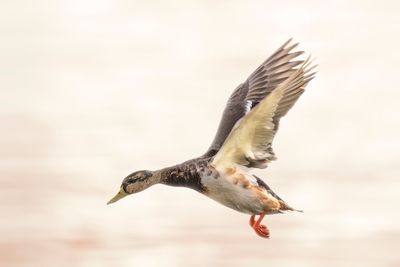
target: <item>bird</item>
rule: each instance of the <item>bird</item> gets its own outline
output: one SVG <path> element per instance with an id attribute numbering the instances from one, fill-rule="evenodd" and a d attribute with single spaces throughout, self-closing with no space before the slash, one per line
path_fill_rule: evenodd
<path id="1" fill-rule="evenodd" d="M 293 211 L 303 212 L 291 207 L 270 188 L 263 179 L 251 173 L 252 168 L 264 169 L 277 158 L 272 148 L 272 143 L 279 126 L 280 120 L 292 107 L 303 93 L 309 82 L 315 77 L 314 64 L 310 56 L 304 60 L 299 58 L 305 51 L 297 51 L 298 43 L 293 43 L 291 38 L 282 45 L 269 57 L 242 83 L 234 89 L 227 102 L 213 142 L 203 155 L 176 165 L 163 168 L 154 171 L 144 170 L 136 171 L 125 177 L 122 181 L 119 191 L 107 204 L 113 203 L 129 195 L 140 192 L 156 184 L 190 188 L 214 200 L 227 207 L 250 215 L 249 224 L 258 236 L 265 238 L 270 238 L 270 231 L 267 226 L 261 223 L 265 216 Z"/>

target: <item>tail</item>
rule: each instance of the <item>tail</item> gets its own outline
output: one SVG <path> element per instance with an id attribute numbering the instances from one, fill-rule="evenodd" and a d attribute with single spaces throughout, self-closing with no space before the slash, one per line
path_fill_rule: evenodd
<path id="1" fill-rule="evenodd" d="M 280 207 L 280 209 L 279 210 L 284 212 L 288 211 L 292 211 L 299 212 L 303 213 L 305 211 L 301 210 L 295 209 L 290 206 L 285 202 L 283 200 L 279 199 Z"/>
<path id="2" fill-rule="evenodd" d="M 303 212 L 303 210 L 301 210 L 295 209 L 290 206 L 281 198 L 260 178 L 255 175 L 253 175 L 256 179 L 259 186 L 265 188 L 268 192 L 270 194 L 278 200 L 280 205 L 279 211 L 283 212 L 288 211 Z"/>

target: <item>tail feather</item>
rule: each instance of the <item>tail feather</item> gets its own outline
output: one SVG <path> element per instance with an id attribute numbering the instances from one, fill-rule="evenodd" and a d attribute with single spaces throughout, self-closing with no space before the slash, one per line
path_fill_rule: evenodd
<path id="1" fill-rule="evenodd" d="M 301 210 L 295 209 L 290 206 L 285 202 L 283 200 L 279 200 L 280 206 L 280 210 L 283 211 L 290 211 L 301 212 L 302 214 L 303 210 Z"/>
<path id="2" fill-rule="evenodd" d="M 265 188 L 268 192 L 270 194 L 277 199 L 278 199 L 280 206 L 279 211 L 284 212 L 284 211 L 288 211 L 303 212 L 303 210 L 301 210 L 295 209 L 290 206 L 281 198 L 260 178 L 255 175 L 253 175 L 256 179 L 259 186 Z"/>

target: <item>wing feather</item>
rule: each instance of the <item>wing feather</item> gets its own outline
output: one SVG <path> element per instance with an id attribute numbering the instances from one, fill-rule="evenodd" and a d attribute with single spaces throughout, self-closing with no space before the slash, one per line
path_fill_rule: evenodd
<path id="1" fill-rule="evenodd" d="M 228 100 L 219 125 L 217 132 L 211 145 L 203 157 L 210 157 L 215 155 L 221 147 L 230 133 L 235 124 L 242 118 L 261 101 L 274 90 L 277 86 L 283 82 L 296 71 L 296 67 L 303 63 L 303 60 L 294 60 L 304 52 L 302 51 L 291 52 L 298 46 L 299 43 L 291 44 L 292 39 L 290 39 L 281 46 L 252 73 L 245 82 L 239 85 L 234 91 Z"/>
<path id="2" fill-rule="evenodd" d="M 275 159 L 271 145 L 274 137 L 277 131 L 280 118 L 285 115 L 295 103 L 304 91 L 305 87 L 314 76 L 315 73 L 309 73 L 314 67 L 310 67 L 311 62 L 307 59 L 300 68 L 294 71 L 291 75 L 266 97 L 240 121 L 232 131 L 219 151 L 213 161 L 214 166 L 238 164 L 249 167 L 265 168 L 270 160 Z"/>

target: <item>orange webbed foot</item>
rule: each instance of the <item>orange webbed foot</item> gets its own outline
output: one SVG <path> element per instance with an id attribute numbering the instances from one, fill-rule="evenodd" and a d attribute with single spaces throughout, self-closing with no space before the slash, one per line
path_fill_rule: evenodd
<path id="1" fill-rule="evenodd" d="M 255 220 L 255 215 L 252 215 L 249 222 L 251 227 L 252 227 L 258 236 L 265 238 L 269 238 L 270 236 L 270 232 L 268 228 L 264 225 L 260 224 L 262 220 L 266 214 L 267 213 L 263 212 L 258 219 L 259 220 Z"/>

